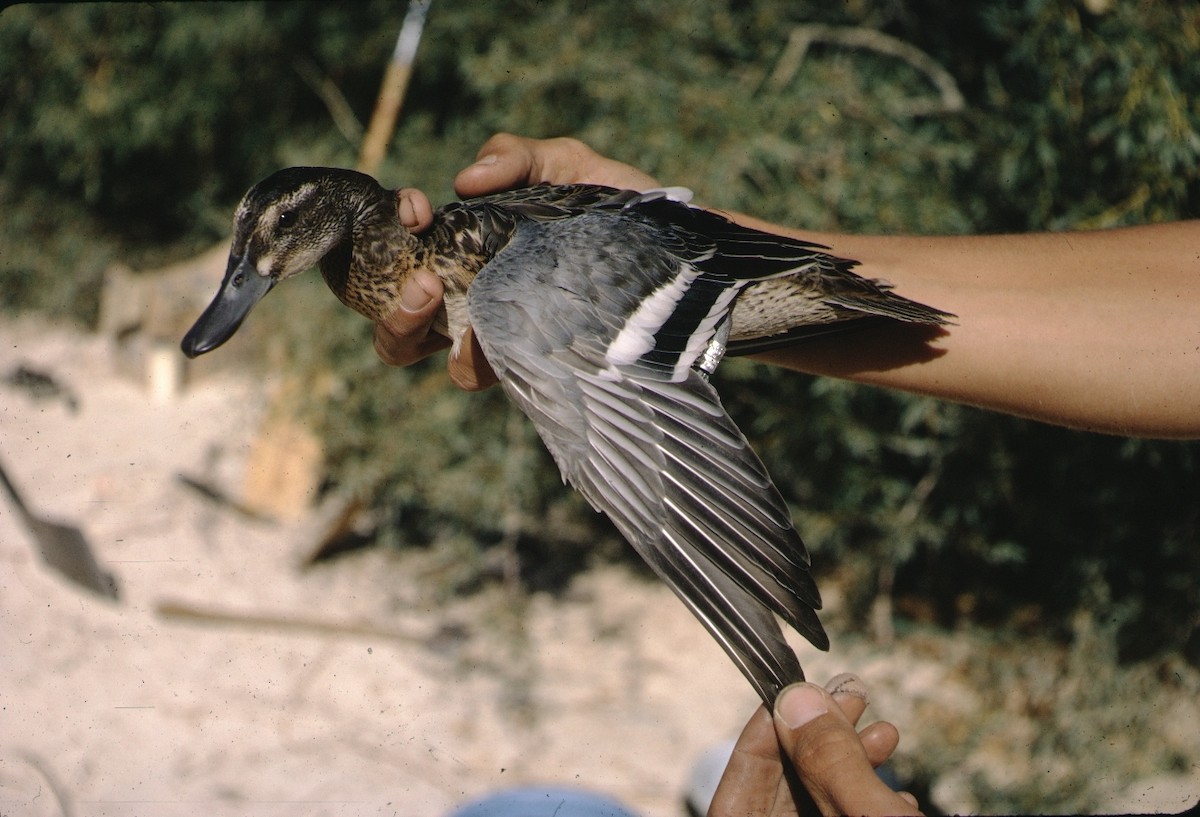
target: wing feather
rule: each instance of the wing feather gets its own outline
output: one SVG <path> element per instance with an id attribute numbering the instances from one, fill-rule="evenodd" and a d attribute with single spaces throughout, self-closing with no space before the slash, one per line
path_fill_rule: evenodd
<path id="1" fill-rule="evenodd" d="M 685 259 L 661 249 L 632 254 L 640 263 L 596 257 L 596 232 L 578 234 L 579 221 L 522 225 L 509 245 L 480 272 L 469 293 L 469 312 L 477 337 L 510 398 L 530 417 L 566 479 L 612 522 L 713 635 L 768 704 L 784 685 L 804 678 L 797 658 L 783 637 L 775 613 L 823 649 L 828 643 L 814 610 L 821 605 L 806 553 L 783 501 L 762 464 L 725 411 L 716 392 L 699 373 L 684 365 L 678 380 L 664 378 L 661 366 L 638 359 L 615 367 L 606 352 L 642 296 L 678 270 Z M 613 221 L 606 241 L 637 240 L 639 221 Z"/>

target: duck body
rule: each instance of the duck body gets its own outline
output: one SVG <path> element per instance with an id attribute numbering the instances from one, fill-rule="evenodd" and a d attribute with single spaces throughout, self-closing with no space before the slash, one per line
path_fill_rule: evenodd
<path id="1" fill-rule="evenodd" d="M 279 281 L 316 265 L 339 300 L 375 322 L 394 313 L 405 278 L 420 267 L 436 273 L 445 285 L 445 314 L 436 326 L 458 346 L 470 324 L 507 394 L 533 422 L 567 481 L 605 514 L 710 631 L 769 706 L 783 687 L 805 676 L 774 615 L 778 615 L 821 650 L 829 643 L 815 612 L 821 605 L 806 550 L 768 473 L 725 411 L 708 377 L 728 349 L 760 349 L 791 342 L 794 334 L 851 325 L 865 317 L 940 325 L 953 316 L 903 298 L 851 271 L 854 262 L 829 256 L 816 244 L 755 231 L 673 198 L 670 191 L 635 192 L 590 185 L 536 186 L 439 207 L 429 230 L 415 236 L 400 224 L 395 193 L 354 171 L 290 167 L 252 187 L 237 210 L 229 265 L 219 293 L 182 342 L 189 357 L 207 352 L 230 338 L 255 303 Z"/>

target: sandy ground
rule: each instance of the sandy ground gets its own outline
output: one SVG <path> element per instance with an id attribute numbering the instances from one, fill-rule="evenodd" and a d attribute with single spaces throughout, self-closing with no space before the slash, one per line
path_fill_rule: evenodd
<path id="1" fill-rule="evenodd" d="M 249 444 L 260 424 L 262 384 L 231 373 L 205 379 L 168 404 L 156 404 L 136 382 L 116 376 L 111 350 L 103 339 L 28 321 L 0 321 L 0 375 L 23 363 L 47 371 L 78 394 L 78 410 L 0 384 L 0 456 L 38 513 L 80 526 L 122 589 L 116 604 L 77 590 L 44 567 L 6 498 L 0 501 L 0 815 L 439 815 L 479 793 L 529 782 L 578 785 L 609 793 L 647 817 L 678 817 L 687 770 L 702 750 L 737 733 L 757 701 L 722 653 L 666 589 L 611 567 L 584 575 L 563 597 L 532 596 L 524 616 L 524 637 L 505 636 L 503 593 L 438 604 L 420 584 L 409 557 L 369 549 L 305 571 L 297 568 L 297 544 L 312 534 L 313 515 L 282 524 L 248 520 L 199 496 L 174 479 L 182 471 L 237 488 Z M 831 656 L 800 648 L 811 678 L 822 680 L 852 667 L 872 683 L 876 703 L 869 712 L 899 723 L 910 751 L 919 753 L 958 729 L 970 733 L 980 700 L 958 675 L 971 645 L 951 640 L 935 648 L 898 644 L 886 655 L 850 640 Z M 1200 791 L 1200 706 L 1182 680 L 1179 695 L 1162 704 L 1162 740 L 1177 741 L 1184 767 L 1134 788 L 1116 775 L 1107 810 L 1183 807 Z M 978 809 L 966 776 L 972 760 L 964 756 L 958 772 L 939 783 L 942 808 Z M 299 626 L 193 620 L 163 613 L 171 605 L 302 622 Z M 999 736 L 989 769 L 1011 769 L 1031 738 L 1021 729 Z M 925 733 L 920 725 L 941 717 L 940 731 Z"/>
<path id="2" fill-rule="evenodd" d="M 474 794 L 529 781 L 584 785 L 614 794 L 651 815 L 675 815 L 689 762 L 709 744 L 729 736 L 754 707 L 754 697 L 712 643 L 665 590 L 610 570 L 586 578 L 562 600 L 534 597 L 527 615 L 528 643 L 475 626 L 505 601 L 486 598 L 435 607 L 404 573 L 404 559 L 374 549 L 300 572 L 295 545 L 311 531 L 311 517 L 284 524 L 256 523 L 212 504 L 175 481 L 176 473 L 202 474 L 235 488 L 262 409 L 249 380 L 227 375 L 205 380 L 168 405 L 155 405 L 135 382 L 116 376 L 107 343 L 92 336 L 10 321 L 0 331 L 0 374 L 22 363 L 50 373 L 79 396 L 75 414 L 61 400 L 37 400 L 10 386 L 0 387 L 0 450 L 13 479 L 41 515 L 80 526 L 122 589 L 117 605 L 79 591 L 45 568 L 6 499 L 0 515 L 0 814 L 55 814 L 54 787 L 70 798 L 77 815 L 440 814 Z M 331 631 L 190 621 L 161 615 L 163 602 L 333 625 Z M 701 716 L 675 695 L 685 678 L 689 694 L 706 703 Z"/>

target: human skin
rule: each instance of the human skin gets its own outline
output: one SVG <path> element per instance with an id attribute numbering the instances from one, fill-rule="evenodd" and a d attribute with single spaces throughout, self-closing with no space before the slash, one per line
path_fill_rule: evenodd
<path id="1" fill-rule="evenodd" d="M 780 692 L 773 714 L 762 706 L 755 712 L 738 738 L 708 812 L 708 817 L 788 817 L 813 814 L 920 815 L 916 799 L 908 792 L 893 792 L 873 771 L 891 756 L 898 744 L 900 735 L 892 724 L 878 720 L 857 733 L 854 729 L 867 707 L 866 686 L 855 676 L 845 674 L 834 677 L 824 688 L 808 683 L 793 684 Z"/>

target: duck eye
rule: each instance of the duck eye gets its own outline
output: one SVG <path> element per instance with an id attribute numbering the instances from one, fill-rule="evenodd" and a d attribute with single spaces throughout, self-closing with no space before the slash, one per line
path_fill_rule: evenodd
<path id="1" fill-rule="evenodd" d="M 292 210 L 281 212 L 278 219 L 278 227 L 288 227 L 294 224 L 296 220 L 296 212 Z"/>

